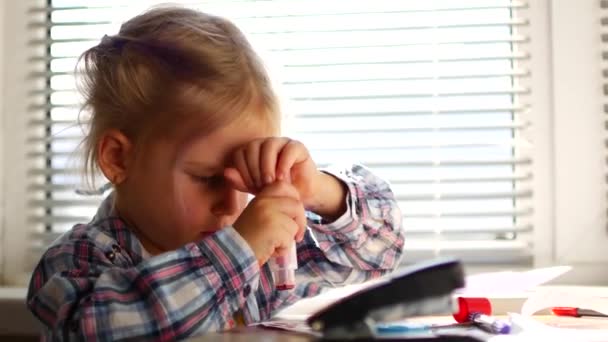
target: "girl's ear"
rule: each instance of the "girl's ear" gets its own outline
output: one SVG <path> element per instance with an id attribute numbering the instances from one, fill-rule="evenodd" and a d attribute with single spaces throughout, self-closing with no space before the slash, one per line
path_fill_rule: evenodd
<path id="1" fill-rule="evenodd" d="M 127 179 L 134 151 L 131 141 L 120 130 L 112 129 L 105 132 L 101 137 L 97 145 L 98 159 L 99 166 L 105 177 L 114 185 L 118 185 Z"/>

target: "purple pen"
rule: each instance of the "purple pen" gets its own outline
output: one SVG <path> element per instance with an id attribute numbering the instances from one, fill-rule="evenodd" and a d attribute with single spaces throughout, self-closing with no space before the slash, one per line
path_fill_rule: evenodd
<path id="1" fill-rule="evenodd" d="M 497 319 L 491 316 L 480 313 L 471 313 L 469 316 L 469 320 L 481 328 L 491 333 L 496 334 L 509 334 L 511 330 L 511 324 L 505 320 Z"/>

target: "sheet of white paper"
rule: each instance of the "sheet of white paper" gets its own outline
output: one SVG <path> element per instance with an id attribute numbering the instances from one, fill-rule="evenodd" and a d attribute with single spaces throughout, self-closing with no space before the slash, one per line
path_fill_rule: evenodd
<path id="1" fill-rule="evenodd" d="M 351 294 L 382 281 L 380 278 L 379 280 L 370 281 L 360 284 L 349 285 L 328 290 L 317 296 L 300 300 L 292 305 L 282 310 L 275 315 L 273 319 L 286 320 L 306 320 L 312 313 L 316 312 L 329 305 Z"/>
<path id="2" fill-rule="evenodd" d="M 541 310 L 557 306 L 566 307 L 571 307 L 594 310 L 608 315 L 608 297 L 603 297 L 593 296 L 570 289 L 566 288 L 538 288 L 534 293 L 529 296 L 522 306 L 521 313 L 524 315 L 531 315 Z"/>
<path id="3" fill-rule="evenodd" d="M 252 324 L 251 326 L 259 326 L 270 329 L 274 329 L 283 330 L 305 334 L 310 335 L 317 337 L 321 337 L 323 335 L 319 332 L 315 331 L 310 327 L 303 321 L 277 320 L 270 321 L 262 322 Z"/>
<path id="4" fill-rule="evenodd" d="M 555 266 L 557 267 L 540 268 L 527 271 L 518 272 L 512 271 L 494 272 L 471 275 L 466 277 L 466 287 L 455 292 L 462 296 L 487 296 L 509 294 L 514 294 L 529 291 L 542 284 L 554 279 L 571 270 L 571 266 Z"/>
<path id="5" fill-rule="evenodd" d="M 581 329 L 553 327 L 542 323 L 530 317 L 523 316 L 518 314 L 513 313 L 509 315 L 513 328 L 513 333 L 508 335 L 497 335 L 488 340 L 491 342 L 529 342 L 547 341 L 556 342 L 604 342 L 608 341 L 608 327 L 605 329 L 599 329 L 595 328 L 589 329 Z"/>

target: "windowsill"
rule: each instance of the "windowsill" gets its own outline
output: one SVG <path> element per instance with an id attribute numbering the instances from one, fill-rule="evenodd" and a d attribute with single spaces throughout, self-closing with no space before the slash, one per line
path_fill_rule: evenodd
<path id="1" fill-rule="evenodd" d="M 25 305 L 25 301 L 27 290 L 26 288 L 8 288 L 0 287 L 0 335 L 21 335 L 38 336 L 41 328 L 40 324 L 36 319 L 29 311 Z"/>
<path id="2" fill-rule="evenodd" d="M 3 301 L 19 301 L 23 302 L 25 299 L 27 292 L 27 288 L 23 287 L 0 287 L 0 300 Z"/>

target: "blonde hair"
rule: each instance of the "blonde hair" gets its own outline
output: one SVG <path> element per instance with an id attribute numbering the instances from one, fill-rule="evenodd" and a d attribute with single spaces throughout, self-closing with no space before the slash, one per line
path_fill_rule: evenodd
<path id="1" fill-rule="evenodd" d="M 94 171 L 98 170 L 97 142 L 107 129 L 118 129 L 137 144 L 152 135 L 171 134 L 173 128 L 190 119 L 195 118 L 204 124 L 199 134 L 206 134 L 235 120 L 252 114 L 260 115 L 276 130 L 280 129 L 279 102 L 264 65 L 243 34 L 234 24 L 223 18 L 181 7 L 157 7 L 130 19 L 122 25 L 117 35 L 104 37 L 99 44 L 84 52 L 79 60 L 82 78 L 80 85 L 85 101 L 82 109 L 89 112 L 88 133 L 83 141 L 84 157 L 84 170 L 94 186 Z"/>

